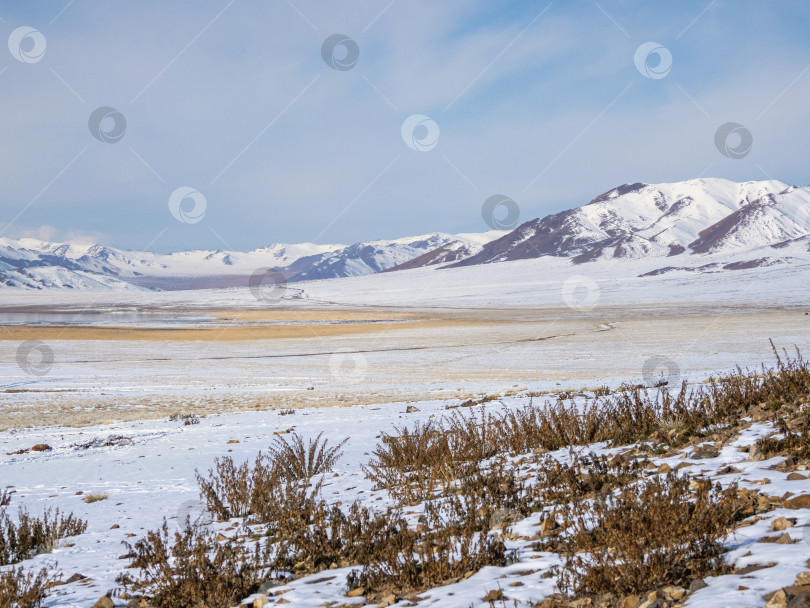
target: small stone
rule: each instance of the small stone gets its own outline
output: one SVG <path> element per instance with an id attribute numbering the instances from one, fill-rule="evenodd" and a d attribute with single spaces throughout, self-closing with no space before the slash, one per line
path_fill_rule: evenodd
<path id="1" fill-rule="evenodd" d="M 810 592 L 805 590 L 800 592 L 794 597 L 791 600 L 787 606 L 787 608 L 806 608 L 810 607 Z"/>
<path id="2" fill-rule="evenodd" d="M 418 408 L 412 405 L 408 405 L 406 408 L 406 413 L 415 413 L 420 411 Z"/>
<path id="3" fill-rule="evenodd" d="M 524 583 L 520 581 L 516 581 L 512 583 L 509 585 L 512 587 L 519 587 L 524 586 Z"/>
<path id="4" fill-rule="evenodd" d="M 696 451 L 691 455 L 691 459 L 708 459 L 717 458 L 719 455 L 718 451 L 702 449 Z"/>
<path id="5" fill-rule="evenodd" d="M 241 442 L 238 440 L 232 439 L 227 441 L 227 444 L 238 444 Z"/>
<path id="6" fill-rule="evenodd" d="M 638 608 L 640 601 L 637 596 L 628 596 L 624 598 L 620 608 Z"/>
<path id="7" fill-rule="evenodd" d="M 784 590 L 781 589 L 772 594 L 765 608 L 786 608 L 787 604 L 787 596 Z"/>
<path id="8" fill-rule="evenodd" d="M 806 476 L 801 474 L 801 473 L 794 472 L 789 474 L 788 473 L 787 480 L 789 481 L 793 481 L 806 480 L 809 478 Z"/>
<path id="9" fill-rule="evenodd" d="M 74 573 L 73 575 L 68 578 L 65 582 L 65 584 L 70 584 L 78 581 L 83 580 L 86 578 L 83 574 L 78 573 Z"/>
<path id="10" fill-rule="evenodd" d="M 96 602 L 93 606 L 93 608 L 115 608 L 115 604 L 110 598 L 110 597 L 105 595 Z"/>
<path id="11" fill-rule="evenodd" d="M 505 599 L 505 598 L 501 589 L 494 589 L 496 590 L 491 590 L 487 592 L 483 599 L 484 602 L 492 602 L 501 601 Z"/>
<path id="12" fill-rule="evenodd" d="M 666 586 L 660 590 L 664 597 L 663 599 L 672 600 L 679 600 L 686 595 L 686 589 L 680 587 L 674 586 Z"/>
<path id="13" fill-rule="evenodd" d="M 363 596 L 365 592 L 365 590 L 362 586 L 357 588 L 349 591 L 346 595 L 349 597 L 356 597 Z"/>
<path id="14" fill-rule="evenodd" d="M 783 502 L 783 507 L 789 509 L 810 509 L 810 495 L 801 495 L 787 500 Z"/>
<path id="15" fill-rule="evenodd" d="M 663 463 L 658 467 L 657 472 L 660 474 L 669 474 L 672 470 L 671 466 L 667 463 Z"/>
<path id="16" fill-rule="evenodd" d="M 689 589 L 689 592 L 692 593 L 708 587 L 707 583 L 702 579 L 696 579 L 691 582 Z"/>
<path id="17" fill-rule="evenodd" d="M 115 529 L 119 529 L 121 525 L 115 524 L 110 528 L 111 530 Z"/>
<path id="18" fill-rule="evenodd" d="M 783 531 L 792 527 L 795 525 L 795 520 L 790 520 L 784 517 L 780 517 L 772 522 L 771 527 L 771 531 Z"/>
<path id="19" fill-rule="evenodd" d="M 387 608 L 391 606 L 397 602 L 397 597 L 393 594 L 389 594 L 382 599 L 377 605 L 377 608 Z"/>
<path id="20" fill-rule="evenodd" d="M 264 595 L 260 595 L 259 597 L 255 598 L 252 603 L 253 608 L 262 608 L 266 605 L 270 603 L 268 596 Z"/>
<path id="21" fill-rule="evenodd" d="M 795 581 L 795 585 L 798 586 L 810 585 L 810 572 L 800 572 L 796 577 Z"/>
<path id="22" fill-rule="evenodd" d="M 33 446 L 32 445 L 31 451 L 37 452 L 50 451 L 52 450 L 51 446 L 50 446 L 46 444 L 37 444 Z"/>

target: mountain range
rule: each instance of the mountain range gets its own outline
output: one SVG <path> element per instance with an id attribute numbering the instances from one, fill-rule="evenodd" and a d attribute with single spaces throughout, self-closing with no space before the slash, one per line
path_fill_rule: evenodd
<path id="1" fill-rule="evenodd" d="M 185 251 L 168 254 L 123 250 L 100 245 L 46 242 L 34 239 L 0 239 L 0 287 L 31 289 L 65 288 L 80 289 L 154 289 L 169 290 L 247 286 L 252 274 L 264 268 L 282 273 L 289 282 L 347 277 L 425 267 L 448 268 L 551 256 L 569 258 L 573 265 L 605 260 L 661 258 L 661 267 L 646 274 L 659 274 L 677 270 L 730 270 L 785 263 L 810 251 L 810 189 L 774 180 L 737 183 L 716 177 L 663 184 L 628 183 L 600 195 L 582 206 L 528 221 L 509 231 L 493 231 L 477 234 L 435 234 L 358 243 L 350 245 L 276 244 L 249 252 L 229 251 Z"/>

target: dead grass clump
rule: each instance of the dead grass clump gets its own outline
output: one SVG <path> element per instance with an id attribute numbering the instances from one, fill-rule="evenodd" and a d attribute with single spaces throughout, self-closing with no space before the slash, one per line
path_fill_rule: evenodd
<path id="1" fill-rule="evenodd" d="M 7 488 L 3 488 L 5 489 L 0 490 L 0 508 L 8 506 L 10 503 L 12 494 Z"/>
<path id="2" fill-rule="evenodd" d="M 569 527 L 562 539 L 564 562 L 558 583 L 563 592 L 579 597 L 599 595 L 607 592 L 626 595 L 639 593 L 669 585 L 688 587 L 693 579 L 724 572 L 722 539 L 730 530 L 735 518 L 737 499 L 736 486 L 723 491 L 707 482 L 692 483 L 689 477 L 673 473 L 666 476 L 656 476 L 637 485 L 627 485 L 592 500 L 579 500 L 563 507 L 562 514 Z"/>
<path id="3" fill-rule="evenodd" d="M 767 457 L 781 454 L 799 460 L 805 460 L 810 458 L 810 419 L 807 411 L 795 424 L 799 429 L 792 428 L 790 423 L 784 418 L 778 421 L 778 427 L 782 437 L 769 437 L 758 440 L 757 445 L 760 451 Z"/>
<path id="4" fill-rule="evenodd" d="M 134 544 L 124 543 L 135 558 L 129 567 L 139 569 L 137 575 L 126 571 L 116 579 L 132 594 L 145 595 L 150 599 L 150 604 L 160 608 L 184 608 L 188 606 L 204 606 L 208 608 L 229 608 L 256 591 L 261 583 L 266 579 L 265 556 L 256 543 L 251 549 L 233 540 L 217 541 L 213 532 L 186 524 L 185 529 L 175 533 L 172 544 L 165 519 L 162 528 L 148 533 Z"/>
<path id="5" fill-rule="evenodd" d="M 315 439 L 310 441 L 305 445 L 301 436 L 294 432 L 289 441 L 279 436 L 269 450 L 269 457 L 272 461 L 272 465 L 280 477 L 291 480 L 303 480 L 330 471 L 342 454 L 341 449 L 348 439 L 344 440 L 338 444 L 330 447 L 327 439 L 321 440 L 323 433 L 319 433 Z"/>
<path id="6" fill-rule="evenodd" d="M 4 512 L 0 512 L 0 566 L 14 564 L 24 560 L 29 559 L 35 555 L 49 552 L 55 548 L 59 540 L 83 533 L 86 529 L 87 523 L 71 515 L 62 516 L 59 510 L 46 510 L 42 516 L 38 518 L 30 516 L 24 509 L 19 509 L 16 523 Z"/>
<path id="7" fill-rule="evenodd" d="M 195 414 L 191 413 L 179 412 L 175 412 L 169 416 L 169 420 L 177 422 L 182 421 L 184 425 L 188 426 L 191 425 L 195 425 L 200 423 L 200 417 Z"/>
<path id="8" fill-rule="evenodd" d="M 372 597 L 393 593 L 399 595 L 417 592 L 451 582 L 457 582 L 464 575 L 489 565 L 503 566 L 506 562 L 505 548 L 502 542 L 490 533 L 490 515 L 476 503 L 474 496 L 444 501 L 431 501 L 427 503 L 416 532 L 408 528 L 404 520 L 393 520 L 390 525 L 394 532 L 388 542 L 380 544 L 373 553 L 366 553 L 360 561 L 360 568 L 351 572 L 347 578 L 347 584 L 350 589 L 363 588 Z"/>
<path id="9" fill-rule="evenodd" d="M 206 478 L 197 471 L 196 475 L 202 498 L 206 501 L 208 510 L 222 521 L 235 517 L 239 518 L 252 516 L 259 521 L 269 521 L 278 506 L 278 500 L 283 502 L 292 496 L 297 496 L 302 482 L 305 489 L 309 480 L 330 471 L 342 454 L 341 449 L 346 440 L 330 447 L 327 439 L 322 439 L 322 433 L 306 444 L 296 432 L 289 441 L 278 437 L 266 455 L 260 452 L 252 466 L 247 462 L 236 465 L 231 457 L 218 458 Z M 320 486 L 320 481 L 316 486 L 316 493 Z"/>
<path id="10" fill-rule="evenodd" d="M 0 571 L 0 608 L 39 608 L 46 595 L 47 584 L 55 580 L 55 576 L 49 568 L 43 568 L 37 572 L 27 571 L 21 567 Z"/>
<path id="11" fill-rule="evenodd" d="M 94 492 L 96 493 L 91 493 L 84 496 L 82 500 L 86 503 L 90 504 L 96 502 L 102 501 L 108 499 L 109 495 L 105 492 Z"/>

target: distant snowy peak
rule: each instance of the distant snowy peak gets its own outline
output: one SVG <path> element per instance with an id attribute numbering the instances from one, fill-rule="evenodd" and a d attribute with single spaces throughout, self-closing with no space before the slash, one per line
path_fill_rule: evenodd
<path id="1" fill-rule="evenodd" d="M 526 222 L 507 235 L 484 246 L 481 252 L 454 264 L 461 266 L 547 256 L 571 257 L 576 264 L 607 258 L 663 257 L 703 253 L 731 252 L 770 245 L 807 235 L 810 231 L 810 191 L 775 180 L 737 183 L 722 179 L 696 179 L 683 182 L 660 184 L 635 183 L 622 185 L 596 197 L 584 206 Z"/>

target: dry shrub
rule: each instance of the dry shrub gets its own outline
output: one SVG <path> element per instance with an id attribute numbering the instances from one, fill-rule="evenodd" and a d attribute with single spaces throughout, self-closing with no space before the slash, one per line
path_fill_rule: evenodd
<path id="1" fill-rule="evenodd" d="M 191 413 L 180 412 L 176 412 L 171 414 L 169 418 L 170 421 L 182 421 L 185 426 L 195 425 L 200 423 L 200 417 L 195 414 Z"/>
<path id="2" fill-rule="evenodd" d="M 10 504 L 11 498 L 11 492 L 7 489 L 2 489 L 0 492 L 0 508 L 6 507 Z"/>
<path id="3" fill-rule="evenodd" d="M 251 512 L 251 505 L 255 502 L 257 485 L 264 486 L 264 480 L 270 473 L 265 464 L 263 455 L 260 451 L 252 468 L 247 462 L 237 466 L 231 457 L 217 458 L 213 469 L 209 470 L 207 478 L 203 477 L 199 472 L 195 472 L 200 491 L 201 497 L 206 501 L 207 509 L 221 521 L 226 521 L 233 517 L 247 517 Z"/>
<path id="4" fill-rule="evenodd" d="M 54 581 L 56 577 L 52 570 L 44 568 L 37 572 L 27 571 L 21 567 L 0 571 L 0 608 L 39 608 L 46 595 L 46 585 L 50 582 Z"/>
<path id="5" fill-rule="evenodd" d="M 456 581 L 465 574 L 489 565 L 505 566 L 505 547 L 501 541 L 490 533 L 490 515 L 475 502 L 475 496 L 427 503 L 417 533 L 410 529 L 404 519 L 390 519 L 390 539 L 360 561 L 360 570 L 353 570 L 347 578 L 349 589 L 362 587 L 368 593 L 379 596 L 388 593 L 404 594 L 421 591 L 446 583 Z"/>
<path id="6" fill-rule="evenodd" d="M 810 458 L 810 419 L 806 413 L 798 422 L 799 432 L 795 432 L 790 426 L 786 419 L 779 420 L 778 425 L 782 437 L 769 437 L 758 440 L 757 445 L 761 452 L 767 456 L 782 454 L 797 459 L 805 460 Z"/>
<path id="7" fill-rule="evenodd" d="M 187 524 L 182 531 L 175 532 L 172 544 L 165 519 L 162 528 L 148 533 L 134 544 L 124 543 L 135 558 L 129 567 L 139 569 L 137 576 L 125 571 L 116 580 L 133 594 L 142 594 L 150 598 L 150 603 L 158 608 L 229 608 L 256 591 L 266 577 L 265 556 L 257 543 L 250 549 L 234 540 L 218 541 L 212 531 Z"/>
<path id="8" fill-rule="evenodd" d="M 59 540 L 83 533 L 86 529 L 87 524 L 73 515 L 62 516 L 59 510 L 46 510 L 42 516 L 38 518 L 30 516 L 24 509 L 20 509 L 18 513 L 17 522 L 12 521 L 5 512 L 0 512 L 0 566 L 16 563 L 30 558 L 37 554 L 49 552 L 56 547 Z"/>
<path id="9" fill-rule="evenodd" d="M 102 501 L 108 499 L 109 495 L 105 492 L 94 492 L 96 493 L 91 493 L 84 496 L 82 500 L 86 503 L 90 504 L 96 502 Z"/>
<path id="10" fill-rule="evenodd" d="M 724 572 L 722 539 L 730 530 L 735 518 L 737 501 L 736 486 L 725 490 L 700 481 L 690 489 L 690 477 L 672 473 L 666 476 L 657 476 L 636 485 L 627 485 L 592 500 L 577 500 L 562 508 L 562 515 L 569 527 L 562 539 L 564 562 L 559 580 L 560 588 L 566 593 L 578 596 L 591 596 L 609 592 L 624 595 L 640 593 L 666 585 L 688 586 L 693 579 Z"/>
<path id="11" fill-rule="evenodd" d="M 282 478 L 293 480 L 303 480 L 330 471 L 342 454 L 341 449 L 348 439 L 344 440 L 335 446 L 328 446 L 328 439 L 321 440 L 323 433 L 319 433 L 315 439 L 310 439 L 306 446 L 300 434 L 293 433 L 289 441 L 278 436 L 269 450 L 269 456 L 272 460 L 273 466 Z"/>

